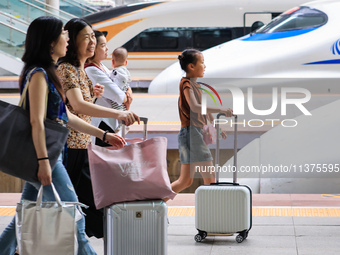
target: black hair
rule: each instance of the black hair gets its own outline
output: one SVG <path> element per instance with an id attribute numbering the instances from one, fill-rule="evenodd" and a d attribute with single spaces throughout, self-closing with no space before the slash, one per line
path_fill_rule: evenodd
<path id="1" fill-rule="evenodd" d="M 178 57 L 181 68 L 186 72 L 187 72 L 187 66 L 190 64 L 196 64 L 197 60 L 197 55 L 202 53 L 198 50 L 194 49 L 185 49 Z"/>
<path id="2" fill-rule="evenodd" d="M 106 35 L 107 33 L 97 30 L 94 30 L 95 36 L 98 41 L 98 38 L 102 36 L 106 37 Z"/>
<path id="3" fill-rule="evenodd" d="M 29 26 L 27 32 L 25 44 L 25 51 L 22 57 L 22 61 L 24 62 L 24 67 L 20 76 L 19 83 L 20 87 L 24 86 L 23 79 L 28 70 L 35 67 L 39 67 L 43 68 L 46 72 L 49 79 L 54 85 L 63 99 L 65 98 L 61 83 L 56 73 L 55 63 L 54 62 L 51 55 L 51 44 L 58 41 L 60 36 L 62 32 L 63 24 L 61 20 L 52 16 L 43 16 L 34 20 Z"/>
<path id="4" fill-rule="evenodd" d="M 80 64 L 77 52 L 77 37 L 80 31 L 84 29 L 86 26 L 90 26 L 92 28 L 91 24 L 89 24 L 86 20 L 78 18 L 73 18 L 67 22 L 64 28 L 66 30 L 69 32 L 68 50 L 67 51 L 66 56 L 60 59 L 59 63 L 67 62 L 74 66 L 78 67 L 81 65 Z"/>

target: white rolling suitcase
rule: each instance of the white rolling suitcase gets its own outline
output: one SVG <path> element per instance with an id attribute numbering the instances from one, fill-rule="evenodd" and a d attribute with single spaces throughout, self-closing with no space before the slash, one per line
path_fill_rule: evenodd
<path id="1" fill-rule="evenodd" d="M 104 255 L 167 255 L 167 229 L 168 225 L 167 216 L 167 208 L 166 203 L 162 200 L 145 200 L 141 201 L 121 202 L 104 208 Z M 140 120 L 144 122 L 144 140 L 147 140 L 147 118 L 141 117 Z M 125 126 L 123 126 L 123 130 L 122 136 L 125 137 Z"/>
<path id="2" fill-rule="evenodd" d="M 154 200 L 152 201 L 140 201 L 120 203 L 105 208 L 104 225 L 104 255 L 167 255 L 167 205 L 161 200 Z"/>
<path id="3" fill-rule="evenodd" d="M 248 237 L 248 233 L 252 226 L 252 194 L 251 190 L 248 186 L 236 184 L 237 172 L 236 170 L 233 175 L 233 183 L 219 183 L 219 174 L 217 171 L 215 176 L 216 182 L 210 185 L 203 185 L 198 188 L 195 193 L 195 226 L 199 233 L 195 237 L 195 242 L 200 242 L 206 238 L 207 234 L 233 234 L 238 233 L 236 240 L 239 244 Z M 237 157 L 237 125 L 235 124 L 234 142 L 234 165 L 236 169 Z M 218 134 L 216 145 L 216 164 L 219 164 L 219 136 Z M 237 115 L 235 118 L 235 123 L 237 123 Z M 216 117 L 218 118 L 223 114 L 220 114 Z M 216 129 L 219 130 L 218 123 Z"/>

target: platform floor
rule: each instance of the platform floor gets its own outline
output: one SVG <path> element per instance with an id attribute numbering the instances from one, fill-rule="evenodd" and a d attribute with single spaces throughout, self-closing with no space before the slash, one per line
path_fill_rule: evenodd
<path id="1" fill-rule="evenodd" d="M 208 236 L 202 243 L 196 243 L 193 238 L 197 232 L 195 228 L 194 205 L 194 194 L 178 194 L 174 200 L 167 203 L 169 223 L 168 232 L 168 255 L 223 255 L 227 254 L 238 255 L 313 255 L 329 254 L 334 255 L 340 254 L 340 194 L 253 194 L 253 226 L 247 239 L 242 243 L 236 243 L 235 236 Z M 0 193 L 0 232 L 4 229 L 14 215 L 15 205 L 20 199 L 20 193 Z M 90 238 L 90 242 L 99 255 L 104 255 L 102 239 Z"/>

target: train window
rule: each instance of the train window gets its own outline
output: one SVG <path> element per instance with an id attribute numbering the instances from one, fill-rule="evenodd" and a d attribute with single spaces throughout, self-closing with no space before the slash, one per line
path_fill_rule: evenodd
<path id="1" fill-rule="evenodd" d="M 186 48 L 196 48 L 200 50 L 204 50 L 206 49 L 244 35 L 243 32 L 243 28 L 233 27 L 235 28 L 215 27 L 155 27 L 144 30 L 140 33 L 123 45 L 129 52 L 179 52 Z"/>
<path id="2" fill-rule="evenodd" d="M 318 10 L 307 7 L 300 7 L 284 13 L 273 20 L 265 26 L 255 32 L 258 33 L 268 33 L 288 31 L 303 29 L 314 28 L 319 27 L 327 23 L 328 18 L 326 14 Z"/>
<path id="3" fill-rule="evenodd" d="M 143 49 L 177 49 L 178 47 L 179 33 L 175 31 L 151 31 L 149 32 L 143 32 L 140 36 L 140 47 Z"/>
<path id="4" fill-rule="evenodd" d="M 198 49 L 201 50 L 209 48 L 228 41 L 232 39 L 232 31 L 229 29 L 210 29 L 208 30 L 194 31 L 193 34 L 193 47 Z"/>

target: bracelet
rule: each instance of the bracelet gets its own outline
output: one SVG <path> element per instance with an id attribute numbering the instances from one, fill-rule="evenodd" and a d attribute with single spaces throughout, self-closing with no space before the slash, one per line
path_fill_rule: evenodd
<path id="1" fill-rule="evenodd" d="M 106 135 L 109 131 L 110 130 L 106 130 L 103 135 L 102 141 L 105 142 Z"/>
<path id="2" fill-rule="evenodd" d="M 42 158 L 38 158 L 37 161 L 49 159 L 49 157 L 44 157 Z"/>

